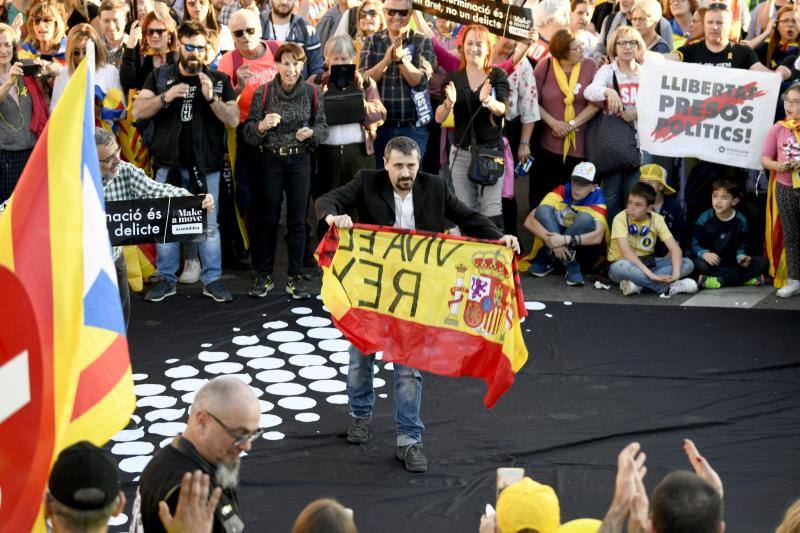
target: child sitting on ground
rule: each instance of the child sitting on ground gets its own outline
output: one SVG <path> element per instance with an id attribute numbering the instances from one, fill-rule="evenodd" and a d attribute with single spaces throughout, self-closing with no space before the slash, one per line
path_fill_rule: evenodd
<path id="1" fill-rule="evenodd" d="M 646 288 L 662 296 L 667 297 L 681 293 L 693 293 L 697 291 L 697 284 L 691 279 L 687 277 L 693 269 L 692 261 L 683 257 L 680 247 L 667 227 L 663 216 L 652 211 L 657 194 L 651 185 L 639 182 L 629 192 L 626 209 L 615 216 L 612 224 L 611 241 L 608 253 L 608 259 L 611 264 L 608 277 L 619 284 L 623 294 L 627 296 L 641 292 L 642 288 Z M 656 258 L 654 251 L 658 240 L 664 243 L 669 252 L 669 256 Z"/>
<path id="2" fill-rule="evenodd" d="M 667 184 L 667 172 L 665 168 L 657 164 L 648 164 L 640 166 L 640 180 L 652 186 L 656 193 L 656 198 L 653 211 L 662 215 L 668 228 L 682 249 L 688 246 L 690 236 L 687 227 L 686 213 L 672 187 Z M 666 248 L 660 241 L 656 248 L 656 254 L 662 256 L 667 254 Z"/>
<path id="3" fill-rule="evenodd" d="M 745 247 L 748 225 L 746 218 L 734 209 L 740 199 L 736 182 L 728 178 L 719 178 L 713 183 L 712 208 L 701 214 L 695 222 L 691 247 L 695 269 L 700 274 L 698 285 L 703 288 L 712 289 L 728 286 L 759 286 L 763 284 L 763 274 L 767 271 L 769 264 L 765 257 L 752 257 L 746 254 Z"/>
<path id="4" fill-rule="evenodd" d="M 584 286 L 583 272 L 593 269 L 604 255 L 608 232 L 605 200 L 602 192 L 595 182 L 595 167 L 592 163 L 582 162 L 575 166 L 569 183 L 557 187 L 545 196 L 541 203 L 526 218 L 523 225 L 535 235 L 532 254 L 534 258 L 529 270 L 533 276 L 544 277 L 552 271 L 557 260 L 564 266 L 565 281 L 568 286 Z"/>

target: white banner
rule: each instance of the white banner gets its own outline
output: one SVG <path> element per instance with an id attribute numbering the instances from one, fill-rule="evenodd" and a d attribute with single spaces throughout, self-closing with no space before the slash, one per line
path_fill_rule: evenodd
<path id="1" fill-rule="evenodd" d="M 638 130 L 642 149 L 652 154 L 676 157 L 695 157 L 703 160 L 742 168 L 761 169 L 760 156 L 767 131 L 773 122 L 781 80 L 779 74 L 668 61 L 647 59 L 641 70 L 638 97 Z"/>

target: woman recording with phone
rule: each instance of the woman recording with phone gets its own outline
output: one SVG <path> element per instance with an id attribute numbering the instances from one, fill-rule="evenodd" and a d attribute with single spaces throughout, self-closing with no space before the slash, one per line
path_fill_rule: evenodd
<path id="1" fill-rule="evenodd" d="M 5 202 L 12 193 L 36 142 L 37 138 L 47 119 L 46 109 L 41 92 L 32 77 L 24 75 L 22 63 L 16 60 L 16 31 L 6 24 L 0 24 L 0 203 Z M 41 101 L 38 118 L 34 103 L 35 93 Z"/>

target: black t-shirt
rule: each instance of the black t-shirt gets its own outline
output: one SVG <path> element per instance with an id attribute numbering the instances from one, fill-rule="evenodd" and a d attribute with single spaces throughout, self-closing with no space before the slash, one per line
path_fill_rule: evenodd
<path id="1" fill-rule="evenodd" d="M 89 23 L 99 15 L 99 7 L 89 2 L 86 2 L 86 6 L 89 17 L 87 18 L 76 9 L 74 9 L 67 21 L 67 28 L 68 30 L 80 23 Z"/>
<path id="2" fill-rule="evenodd" d="M 756 54 L 760 62 L 766 66 L 771 70 L 775 70 L 778 66 L 782 64 L 787 57 L 796 56 L 798 50 L 797 46 L 791 46 L 785 47 L 777 46 L 773 52 L 771 60 L 768 65 L 766 57 L 767 57 L 769 42 L 764 42 L 756 48 Z"/>
<path id="3" fill-rule="evenodd" d="M 698 41 L 700 42 L 685 45 L 676 51 L 680 54 L 682 62 L 731 68 L 750 69 L 754 64 L 758 63 L 758 58 L 754 50 L 745 45 L 734 43 L 729 43 L 726 48 L 719 52 L 712 52 L 707 47 L 705 41 Z"/>
<path id="4" fill-rule="evenodd" d="M 471 136 L 467 127 L 473 114 L 479 112 L 471 124 L 478 144 L 502 143 L 502 118 L 492 115 L 488 109 L 483 108 L 479 98 L 480 90 L 472 92 L 465 70 L 448 73 L 443 83 L 443 87 L 453 80 L 457 93 L 457 98 L 453 110 L 455 122 L 455 142 L 460 144 L 461 149 L 469 149 L 471 142 Z M 490 83 L 494 91 L 494 96 L 497 100 L 507 104 L 509 98 L 510 88 L 505 70 L 493 67 L 489 74 Z M 468 97 L 470 102 L 468 107 L 467 101 Z"/>

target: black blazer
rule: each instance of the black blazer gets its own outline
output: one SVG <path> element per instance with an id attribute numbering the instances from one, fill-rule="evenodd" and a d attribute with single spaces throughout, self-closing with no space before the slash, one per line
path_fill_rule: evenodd
<path id="1" fill-rule="evenodd" d="M 433 232 L 443 232 L 448 226 L 446 220 L 458 225 L 463 234 L 472 237 L 491 240 L 499 239 L 503 234 L 487 217 L 463 204 L 448 188 L 444 180 L 439 176 L 419 171 L 412 187 L 414 207 L 415 229 Z M 324 223 L 324 219 L 328 214 L 339 215 L 354 209 L 358 210 L 358 222 L 383 226 L 393 226 L 395 222 L 395 206 L 392 186 L 388 174 L 385 170 L 360 170 L 352 181 L 343 186 L 329 192 L 319 198 L 316 202 L 316 212 L 321 227 Z"/>

